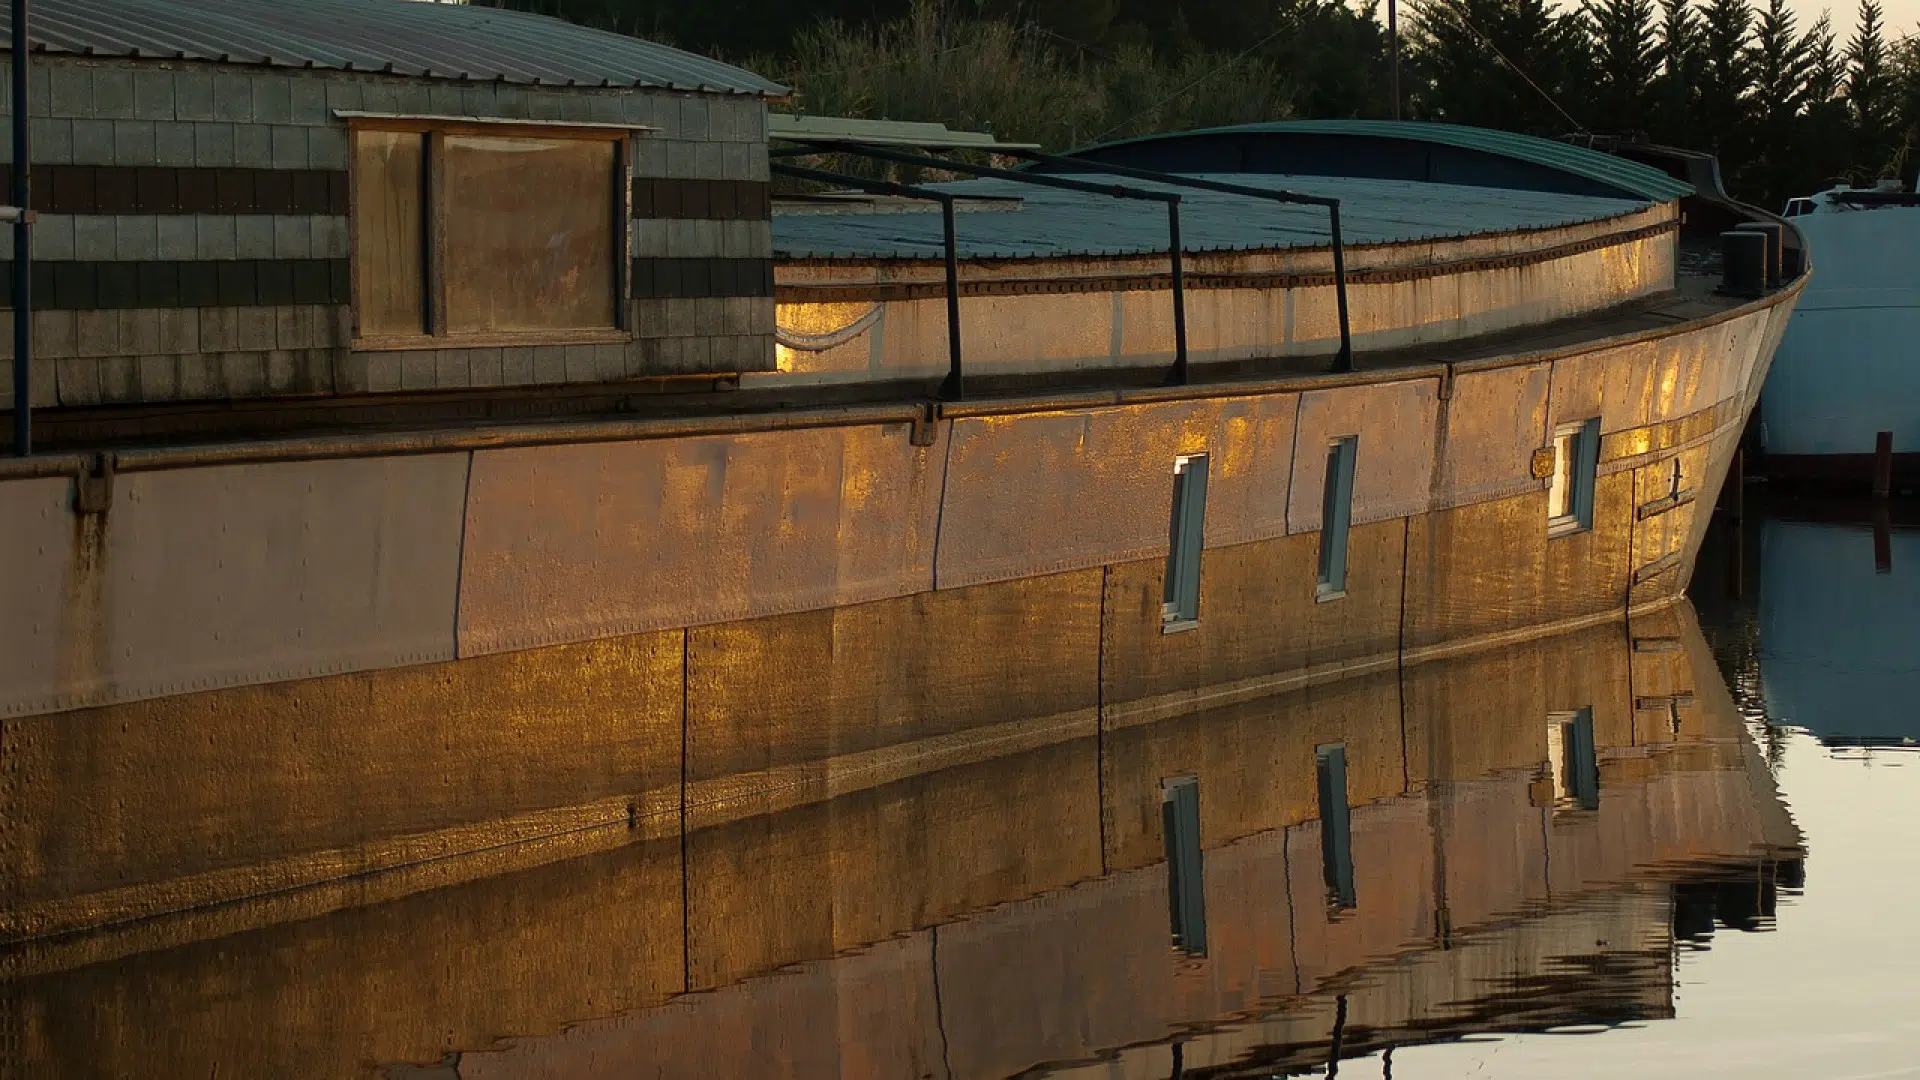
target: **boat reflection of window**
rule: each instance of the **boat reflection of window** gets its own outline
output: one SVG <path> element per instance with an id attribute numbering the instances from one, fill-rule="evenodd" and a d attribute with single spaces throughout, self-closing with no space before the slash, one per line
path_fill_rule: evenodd
<path id="1" fill-rule="evenodd" d="M 1208 466 L 1208 459 L 1204 454 L 1176 457 L 1169 537 L 1169 551 L 1163 586 L 1163 632 L 1174 632 L 1193 628 L 1197 624 Z"/>
<path id="2" fill-rule="evenodd" d="M 1330 909 L 1349 909 L 1357 906 L 1351 845 L 1351 829 L 1344 745 L 1328 744 L 1316 748 L 1319 806 L 1322 834 L 1323 871 Z"/>
<path id="3" fill-rule="evenodd" d="M 1550 715 L 1547 729 L 1548 757 L 1547 767 L 1554 797 L 1554 810 L 1597 810 L 1599 801 L 1599 781 L 1593 731 L 1592 711 L 1590 707 L 1571 712 Z"/>
<path id="4" fill-rule="evenodd" d="M 1172 941 L 1175 948 L 1194 956 L 1204 956 L 1207 950 L 1204 891 L 1204 871 L 1200 832 L 1197 778 L 1189 775 L 1166 779 L 1162 783 L 1163 831 L 1168 871 L 1168 893 Z"/>

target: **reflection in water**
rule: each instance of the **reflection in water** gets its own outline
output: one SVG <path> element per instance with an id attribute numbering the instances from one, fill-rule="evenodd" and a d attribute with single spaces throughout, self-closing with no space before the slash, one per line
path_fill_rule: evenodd
<path id="1" fill-rule="evenodd" d="M 1920 531 L 1873 527 L 1868 513 L 1856 524 L 1773 519 L 1760 526 L 1760 580 L 1758 584 L 1758 662 L 1768 715 L 1780 722 L 1809 730 L 1829 747 L 1920 747 L 1920 663 Z"/>
<path id="2" fill-rule="evenodd" d="M 1781 890 L 1798 882 L 1799 835 L 1686 607 L 1609 625 L 1164 719 L 1108 724 L 1097 734 L 583 858 L 334 913 L 89 963 L 45 953 L 0 995 L 32 1076 L 760 1077 L 1261 1076 L 1356 1063 L 1482 1033 L 1619 1025 L 1674 1016 L 1674 957 L 1724 929 L 1768 928 Z"/>

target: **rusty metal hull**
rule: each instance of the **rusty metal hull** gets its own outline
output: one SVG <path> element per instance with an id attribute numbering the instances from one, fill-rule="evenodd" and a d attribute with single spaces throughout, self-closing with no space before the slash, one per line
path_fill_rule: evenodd
<path id="1" fill-rule="evenodd" d="M 0 586 L 19 617 L 0 627 L 0 744 L 10 764 L 0 796 L 0 939 L 37 942 L 166 914 L 217 926 L 249 897 L 299 914 L 547 862 L 689 827 L 716 828 L 996 758 L 1336 682 L 1353 688 L 1411 666 L 1659 608 L 1683 590 L 1721 480 L 1795 296 L 1795 289 L 1671 328 L 1532 353 L 1275 384 L 979 403 L 911 420 L 882 411 L 679 426 L 667 434 L 568 442 L 565 428 L 535 432 L 519 447 L 497 435 L 364 456 L 351 440 L 227 451 L 124 453 L 75 510 L 80 481 L 45 475 L 0 480 L 7 557 L 35 573 Z M 1166 634 L 1160 609 L 1175 456 L 1200 453 L 1214 461 L 1196 626 Z M 1559 421 L 1598 417 L 1602 434 L 1592 529 L 1549 537 L 1546 485 L 1530 464 Z M 1345 595 L 1329 601 L 1315 590 L 1326 441 L 1347 435 L 1360 443 Z M 1107 861 L 1151 857 L 1121 830 L 1103 839 Z M 716 959 L 702 980 L 728 979 L 750 959 Z"/>

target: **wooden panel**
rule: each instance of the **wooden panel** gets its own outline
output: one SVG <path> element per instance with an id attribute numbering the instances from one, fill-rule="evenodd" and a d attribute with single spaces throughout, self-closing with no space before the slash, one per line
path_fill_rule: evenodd
<path id="1" fill-rule="evenodd" d="M 467 457 L 455 454 L 222 467 L 120 475 L 104 527 L 71 516 L 61 525 L 77 538 L 60 614 L 48 627 L 65 656 L 51 707 L 63 708 L 450 658 Z"/>
<path id="2" fill-rule="evenodd" d="M 1531 452 L 1547 443 L 1546 406 L 1551 368 L 1547 363 L 1460 374 L 1454 381 L 1436 480 L 1435 501 L 1438 508 L 1498 499 L 1527 493 L 1542 486 L 1530 473 Z"/>
<path id="3" fill-rule="evenodd" d="M 1358 435 L 1352 523 L 1360 524 L 1420 513 L 1428 507 L 1432 491 L 1438 380 L 1425 379 L 1310 392 L 1301 396 L 1287 518 L 1288 533 L 1316 531 L 1321 527 L 1328 445 L 1338 437 Z"/>
<path id="4" fill-rule="evenodd" d="M 427 232 L 424 182 L 426 174 L 425 137 L 418 132 L 359 131 L 353 135 L 355 199 L 353 259 L 356 288 L 356 331 L 368 335 L 409 335 L 426 333 L 424 297 Z"/>
<path id="5" fill-rule="evenodd" d="M 0 688 L 0 717 L 59 708 L 76 671 L 95 670 L 101 661 L 94 654 L 99 644 L 96 629 L 65 614 L 72 610 L 94 610 L 98 599 L 72 595 L 73 586 L 97 589 L 101 581 L 91 562 L 103 554 L 97 517 L 85 522 L 69 512 L 73 482 L 65 477 L 0 482 L 0 565 L 7 567 L 0 580 Z"/>
<path id="6" fill-rule="evenodd" d="M 461 579 L 460 651 L 466 655 L 854 603 L 919 592 L 932 586 L 932 554 L 944 441 L 914 448 L 905 424 L 487 451 L 476 453 Z"/>
<path id="7" fill-rule="evenodd" d="M 1166 552 L 1174 460 L 1178 455 L 1207 454 L 1210 462 L 1205 544 L 1210 548 L 1279 535 L 1283 531 L 1296 397 L 1278 395 L 954 421 L 943 508 L 938 582 L 941 588 L 1125 561 Z"/>
<path id="8" fill-rule="evenodd" d="M 624 243 L 617 243 L 614 208 L 614 156 L 621 144 L 606 140 L 525 138 L 478 135 L 446 135 L 443 184 L 448 329 L 455 334 L 613 327 L 616 301 L 614 275 L 615 257 L 625 259 Z"/>

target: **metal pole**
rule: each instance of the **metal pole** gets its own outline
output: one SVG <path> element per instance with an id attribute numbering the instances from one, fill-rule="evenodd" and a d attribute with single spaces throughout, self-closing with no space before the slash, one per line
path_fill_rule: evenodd
<path id="1" fill-rule="evenodd" d="M 1340 341 L 1340 349 L 1335 362 L 1335 370 L 1339 372 L 1349 372 L 1353 370 L 1353 360 L 1346 279 L 1344 264 L 1344 253 L 1338 203 L 1329 207 L 1332 251 L 1335 279 Z"/>
<path id="2" fill-rule="evenodd" d="M 11 108 L 12 113 L 13 201 L 17 215 L 13 225 L 13 283 L 12 298 L 14 333 L 13 385 L 14 451 L 20 458 L 31 455 L 31 268 L 30 153 L 28 106 L 28 0 L 11 0 L 12 62 Z"/>
<path id="3" fill-rule="evenodd" d="M 1171 260 L 1174 324 L 1176 351 L 1173 368 L 1169 375 L 1169 382 L 1176 385 L 1186 385 L 1189 380 L 1189 364 L 1184 297 L 1183 261 L 1178 200 L 1167 203 L 1169 218 L 1169 241 Z"/>
<path id="4" fill-rule="evenodd" d="M 1390 47 L 1390 71 L 1391 119 L 1395 121 L 1401 121 L 1400 58 L 1397 25 L 1397 0 L 1388 0 L 1388 28 Z"/>
<path id="5" fill-rule="evenodd" d="M 941 199 L 943 221 L 950 370 L 940 389 L 940 396 L 946 400 L 960 401 L 964 395 L 958 289 L 957 236 L 955 201 L 951 195 Z"/>

